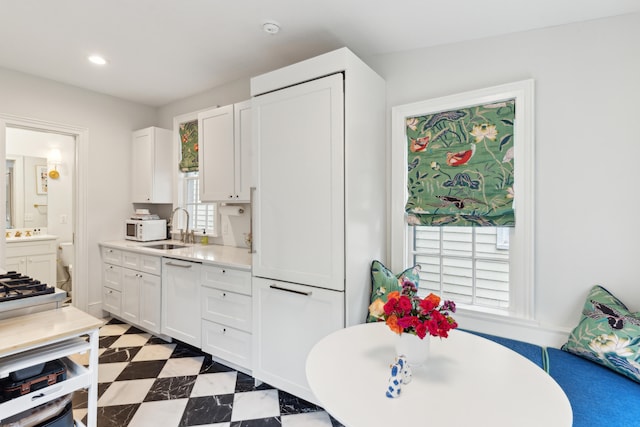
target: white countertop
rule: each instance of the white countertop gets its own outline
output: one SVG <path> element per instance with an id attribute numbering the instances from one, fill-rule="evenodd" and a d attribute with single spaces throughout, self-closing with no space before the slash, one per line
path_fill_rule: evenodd
<path id="1" fill-rule="evenodd" d="M 229 266 L 245 270 L 250 270 L 251 266 L 251 255 L 248 248 L 241 248 L 228 246 L 216 245 L 187 244 L 174 240 L 168 240 L 149 242 L 138 242 L 126 240 L 118 240 L 116 241 L 108 241 L 99 243 L 101 246 L 115 249 L 119 249 L 137 252 L 142 254 L 159 256 L 198 262 Z M 167 243 L 187 246 L 183 248 L 166 250 L 149 248 L 148 246 L 162 244 Z"/>

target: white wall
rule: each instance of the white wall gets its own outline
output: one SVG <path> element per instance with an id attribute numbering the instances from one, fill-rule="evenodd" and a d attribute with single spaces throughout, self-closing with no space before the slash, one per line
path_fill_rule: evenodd
<path id="1" fill-rule="evenodd" d="M 241 79 L 196 95 L 168 104 L 158 109 L 158 126 L 167 129 L 172 129 L 173 125 L 173 117 L 201 110 L 232 104 L 250 99 L 250 87 L 249 79 Z"/>
<path id="2" fill-rule="evenodd" d="M 637 172 L 640 153 L 638 107 L 640 96 L 640 59 L 637 42 L 640 38 L 640 15 L 636 14 L 415 51 L 391 54 L 364 59 L 387 80 L 388 110 L 393 106 L 530 78 L 535 79 L 535 163 L 535 260 L 536 318 L 543 329 L 562 330 L 574 327 L 579 318 L 586 294 L 594 284 L 601 284 L 627 303 L 631 309 L 640 310 L 640 288 L 635 264 L 640 257 L 640 234 L 633 218 L 640 209 Z"/>
<path id="3" fill-rule="evenodd" d="M 89 308 L 92 313 L 100 315 L 101 293 L 101 268 L 98 242 L 118 238 L 122 235 L 123 220 L 131 213 L 129 182 L 130 178 L 129 161 L 131 131 L 156 124 L 156 109 L 124 101 L 111 97 L 0 68 L 0 113 L 82 127 L 88 129 L 87 223 L 89 283 L 76 285 L 89 287 Z"/>

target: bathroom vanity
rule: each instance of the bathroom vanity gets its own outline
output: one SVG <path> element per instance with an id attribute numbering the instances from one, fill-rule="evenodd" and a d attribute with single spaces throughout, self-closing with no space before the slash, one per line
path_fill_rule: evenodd
<path id="1" fill-rule="evenodd" d="M 6 238 L 6 262 L 3 268 L 8 271 L 15 271 L 31 277 L 51 286 L 56 286 L 57 236 L 51 235 L 34 235 L 27 237 L 10 237 Z"/>

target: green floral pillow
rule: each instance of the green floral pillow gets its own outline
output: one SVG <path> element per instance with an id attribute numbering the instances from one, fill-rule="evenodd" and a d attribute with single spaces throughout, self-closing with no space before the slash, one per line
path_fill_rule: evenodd
<path id="1" fill-rule="evenodd" d="M 623 303 L 601 286 L 594 286 L 589 293 L 583 309 L 583 316 L 578 325 L 572 332 L 562 350 L 575 354 L 603 365 L 640 383 L 640 313 L 631 313 Z"/>
<path id="2" fill-rule="evenodd" d="M 377 260 L 372 262 L 371 269 L 372 290 L 370 299 L 369 314 L 367 318 L 367 322 L 376 322 L 382 313 L 382 308 L 386 300 L 389 293 L 395 291 L 400 291 L 402 288 L 402 284 L 405 279 L 412 282 L 418 287 L 420 266 L 417 265 L 395 275 L 386 267 Z"/>

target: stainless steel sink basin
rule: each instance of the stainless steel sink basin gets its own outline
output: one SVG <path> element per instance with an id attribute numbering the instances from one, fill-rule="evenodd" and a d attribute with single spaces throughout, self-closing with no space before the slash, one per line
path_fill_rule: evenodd
<path id="1" fill-rule="evenodd" d="M 164 250 L 178 249 L 188 247 L 185 245 L 176 244 L 170 243 L 160 243 L 162 244 L 147 245 L 143 247 Z"/>

